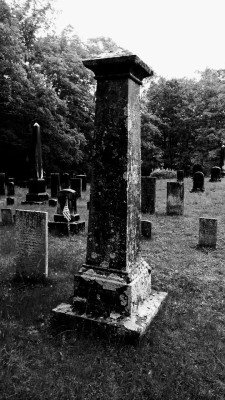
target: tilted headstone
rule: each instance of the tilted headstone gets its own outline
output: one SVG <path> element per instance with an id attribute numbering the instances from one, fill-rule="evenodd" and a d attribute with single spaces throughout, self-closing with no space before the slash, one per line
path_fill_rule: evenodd
<path id="1" fill-rule="evenodd" d="M 87 181 L 86 175 L 84 174 L 79 174 L 81 175 L 76 175 L 76 178 L 78 178 L 82 179 L 82 191 L 86 191 Z"/>
<path id="2" fill-rule="evenodd" d="M 210 182 L 216 182 L 221 181 L 221 168 L 216 166 L 215 166 L 211 168 L 211 175 Z"/>
<path id="3" fill-rule="evenodd" d="M 177 170 L 177 181 L 179 182 L 183 182 L 184 178 L 184 171 L 182 170 Z"/>
<path id="4" fill-rule="evenodd" d="M 95 73 L 97 81 L 95 124 L 95 141 L 93 145 L 91 190 L 86 262 L 75 276 L 73 306 L 62 304 L 55 309 L 54 313 L 89 319 L 94 322 L 117 326 L 119 331 L 124 333 L 128 332 L 138 335 L 143 335 L 167 294 L 163 292 L 153 292 L 151 286 L 151 268 L 141 256 L 140 247 L 141 222 L 140 218 L 141 204 L 141 183 L 140 86 L 143 79 L 152 75 L 152 71 L 135 55 L 108 58 L 83 61 L 84 65 Z"/>
<path id="5" fill-rule="evenodd" d="M 28 279 L 48 277 L 48 213 L 46 212 L 21 210 L 16 210 L 15 226 L 16 228 L 16 271 L 17 275 Z"/>
<path id="6" fill-rule="evenodd" d="M 184 211 L 184 186 L 183 182 L 167 182 L 167 215 L 183 215 Z"/>
<path id="7" fill-rule="evenodd" d="M 199 218 L 199 246 L 202 247 L 211 247 L 215 248 L 216 247 L 217 237 L 217 219 L 213 218 L 201 218 L 203 217 Z"/>
<path id="8" fill-rule="evenodd" d="M 205 188 L 204 187 L 204 176 L 203 172 L 197 171 L 199 172 L 195 172 L 193 176 L 193 187 L 191 191 L 192 192 L 197 192 L 199 191 L 204 192 Z"/>
<path id="9" fill-rule="evenodd" d="M 62 176 L 62 180 L 61 185 L 62 189 L 69 189 L 70 187 L 70 178 L 69 173 L 63 173 Z"/>
<path id="10" fill-rule="evenodd" d="M 154 214 L 155 210 L 156 192 L 156 177 L 142 176 L 141 179 L 141 212 L 143 213 L 147 213 Z"/>
<path id="11" fill-rule="evenodd" d="M 58 173 L 51 173 L 50 178 L 51 193 L 51 197 L 53 198 L 57 198 L 60 190 L 60 174 Z"/>
<path id="12" fill-rule="evenodd" d="M 77 194 L 77 198 L 80 198 L 81 197 L 82 187 L 82 179 L 80 178 L 72 178 L 70 179 L 71 189 L 75 190 Z"/>
<path id="13" fill-rule="evenodd" d="M 11 181 L 7 183 L 7 196 L 14 196 L 15 194 L 15 186 L 14 182 Z"/>
<path id="14" fill-rule="evenodd" d="M 0 173 L 0 197 L 1 195 L 5 196 L 5 173 Z"/>
<path id="15" fill-rule="evenodd" d="M 2 225 L 12 225 L 13 223 L 13 221 L 12 210 L 8 208 L 4 209 L 1 209 L 1 215 L 2 221 Z"/>

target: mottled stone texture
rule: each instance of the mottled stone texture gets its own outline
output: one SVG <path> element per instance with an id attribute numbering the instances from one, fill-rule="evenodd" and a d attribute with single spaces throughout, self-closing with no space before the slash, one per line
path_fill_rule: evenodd
<path id="1" fill-rule="evenodd" d="M 2 225 L 11 225 L 13 224 L 13 220 L 12 211 L 11 209 L 1 209 L 1 215 L 2 221 Z"/>
<path id="2" fill-rule="evenodd" d="M 48 214 L 47 212 L 16 210 L 16 219 L 15 217 L 16 227 L 16 273 L 21 276 L 28 278 L 40 278 L 48 276 Z"/>
<path id="3" fill-rule="evenodd" d="M 198 171 L 194 173 L 193 178 L 193 187 L 191 191 L 192 192 L 197 192 L 199 191 L 204 192 L 205 188 L 204 187 L 204 176 L 203 172 L 199 171 Z"/>
<path id="4" fill-rule="evenodd" d="M 80 198 L 81 197 L 82 187 L 82 179 L 80 178 L 71 178 L 70 182 L 71 184 L 71 189 L 75 190 L 77 194 L 77 198 Z"/>
<path id="5" fill-rule="evenodd" d="M 0 173 L 0 195 L 3 195 L 4 197 L 5 193 L 5 173 Z"/>
<path id="6" fill-rule="evenodd" d="M 167 182 L 167 215 L 183 215 L 184 211 L 184 186 L 183 182 Z"/>
<path id="7" fill-rule="evenodd" d="M 53 198 L 57 198 L 58 194 L 58 193 L 60 190 L 60 177 L 59 173 L 51 173 L 50 178 L 51 197 Z"/>
<path id="8" fill-rule="evenodd" d="M 217 236 L 217 219 L 213 218 L 199 218 L 199 246 L 210 247 L 216 248 Z"/>
<path id="9" fill-rule="evenodd" d="M 221 168 L 216 166 L 215 166 L 211 168 L 211 175 L 210 182 L 214 182 L 221 181 Z"/>
<path id="10" fill-rule="evenodd" d="M 80 178 L 82 181 L 82 191 L 86 191 L 87 179 L 85 174 L 79 174 L 81 175 L 76 175 L 76 178 Z"/>
<path id="11" fill-rule="evenodd" d="M 184 180 L 184 171 L 182 170 L 177 170 L 177 181 L 179 182 Z"/>
<path id="12" fill-rule="evenodd" d="M 156 192 L 156 178 L 154 177 L 142 176 L 141 179 L 141 212 L 143 213 L 147 213 L 154 214 L 155 210 Z"/>

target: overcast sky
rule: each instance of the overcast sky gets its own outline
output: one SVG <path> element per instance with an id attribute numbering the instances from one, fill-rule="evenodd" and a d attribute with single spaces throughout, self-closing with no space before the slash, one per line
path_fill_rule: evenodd
<path id="1" fill-rule="evenodd" d="M 225 0 L 135 0 L 57 0 L 58 8 L 62 9 L 62 14 L 58 17 L 57 24 L 58 28 L 62 28 L 69 24 L 73 25 L 80 38 L 84 40 L 88 38 L 100 36 L 110 37 L 119 45 L 129 50 L 140 57 L 143 61 L 150 65 L 157 74 L 169 78 L 193 77 L 196 70 L 204 71 L 206 67 L 217 69 L 225 69 Z"/>

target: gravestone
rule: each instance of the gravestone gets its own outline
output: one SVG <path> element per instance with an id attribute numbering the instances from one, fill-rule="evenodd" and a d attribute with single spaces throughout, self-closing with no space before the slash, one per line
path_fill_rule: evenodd
<path id="1" fill-rule="evenodd" d="M 26 201 L 20 202 L 23 204 L 45 204 L 47 200 L 48 202 L 49 196 L 46 190 L 46 186 L 45 181 L 43 178 L 42 155 L 40 126 L 36 122 L 33 127 L 32 134 L 32 147 L 30 157 L 30 164 L 31 178 L 28 183 L 29 192 L 26 196 Z"/>
<path id="2" fill-rule="evenodd" d="M 143 213 L 147 213 L 154 214 L 155 210 L 156 192 L 156 177 L 142 176 L 141 179 L 141 212 Z"/>
<path id="3" fill-rule="evenodd" d="M 60 190 L 60 174 L 58 173 L 51 173 L 50 176 L 50 181 L 51 193 L 51 197 L 53 198 L 57 198 L 58 194 L 58 193 Z"/>
<path id="4" fill-rule="evenodd" d="M 221 179 L 221 168 L 216 166 L 215 166 L 211 168 L 211 177 L 209 181 L 212 182 L 217 182 L 219 181 L 220 183 Z"/>
<path id="5" fill-rule="evenodd" d="M 203 172 L 203 169 L 201 164 L 195 164 L 193 167 L 193 177 L 195 173 L 198 172 Z"/>
<path id="6" fill-rule="evenodd" d="M 177 170 L 177 181 L 179 182 L 183 182 L 184 180 L 184 171 L 182 170 Z"/>
<path id="7" fill-rule="evenodd" d="M 70 178 L 69 173 L 63 173 L 62 176 L 62 181 L 61 185 L 62 189 L 69 189 L 70 187 Z"/>
<path id="8" fill-rule="evenodd" d="M 225 146 L 223 143 L 221 147 L 220 158 L 220 162 L 221 172 L 221 176 L 224 177 L 225 175 Z"/>
<path id="9" fill-rule="evenodd" d="M 150 221 L 146 220 L 142 220 L 141 223 L 141 235 L 145 238 L 149 239 L 151 238 L 152 224 Z"/>
<path id="10" fill-rule="evenodd" d="M 97 80 L 95 123 L 95 141 L 93 145 L 92 164 L 92 174 L 89 217 L 86 262 L 75 276 L 73 305 L 63 303 L 53 310 L 55 315 L 77 319 L 110 326 L 114 329 L 118 328 L 118 333 L 127 333 L 139 336 L 145 332 L 166 296 L 166 292 L 154 292 L 151 287 L 151 268 L 141 256 L 140 251 L 140 240 L 141 222 L 140 218 L 141 204 L 141 183 L 140 88 L 141 83 L 144 78 L 152 75 L 152 71 L 135 55 L 124 56 L 90 60 L 83 61 L 84 65 L 93 71 Z"/>
<path id="11" fill-rule="evenodd" d="M 6 200 L 6 205 L 11 205 L 15 204 L 15 200 L 14 197 L 7 197 Z"/>
<path id="12" fill-rule="evenodd" d="M 217 237 L 217 219 L 213 218 L 201 218 L 203 217 L 199 218 L 199 246 L 202 247 L 210 247 L 214 248 L 216 247 Z"/>
<path id="13" fill-rule="evenodd" d="M 193 187 L 191 191 L 192 192 L 199 192 L 197 191 L 203 192 L 205 191 L 204 184 L 204 176 L 203 172 L 197 171 L 199 172 L 195 172 L 193 176 Z"/>
<path id="14" fill-rule="evenodd" d="M 82 181 L 82 191 L 86 191 L 87 181 L 86 175 L 84 174 L 82 175 L 81 173 L 80 175 L 76 175 L 76 178 L 80 178 Z"/>
<path id="15" fill-rule="evenodd" d="M 5 196 L 5 173 L 0 173 L 0 196 Z"/>
<path id="16" fill-rule="evenodd" d="M 76 203 L 77 199 L 76 192 L 71 189 L 62 189 L 58 194 L 58 201 L 57 214 L 54 214 L 54 221 L 49 221 L 48 225 L 49 229 L 49 232 L 53 233 L 57 235 L 63 235 L 76 234 L 82 231 L 84 231 L 85 227 L 85 222 L 80 220 L 80 216 L 77 212 L 77 205 Z M 67 213 L 65 215 L 65 206 L 68 207 Z"/>
<path id="17" fill-rule="evenodd" d="M 15 194 L 15 186 L 14 182 L 10 181 L 8 181 L 7 186 L 7 196 L 14 196 Z"/>
<path id="18" fill-rule="evenodd" d="M 4 209 L 1 209 L 1 215 L 2 221 L 2 225 L 12 225 L 13 223 L 13 221 L 12 210 L 8 208 Z"/>
<path id="19" fill-rule="evenodd" d="M 80 198 L 81 197 L 82 187 L 82 179 L 80 178 L 71 178 L 70 182 L 71 186 L 71 189 L 75 190 L 77 194 L 77 198 Z"/>
<path id="20" fill-rule="evenodd" d="M 183 215 L 184 211 L 184 186 L 183 182 L 167 182 L 167 215 Z"/>
<path id="21" fill-rule="evenodd" d="M 38 279 L 48 277 L 48 213 L 46 212 L 21 210 L 16 210 L 15 226 L 16 236 L 16 274 L 22 278 L 31 279 Z"/>

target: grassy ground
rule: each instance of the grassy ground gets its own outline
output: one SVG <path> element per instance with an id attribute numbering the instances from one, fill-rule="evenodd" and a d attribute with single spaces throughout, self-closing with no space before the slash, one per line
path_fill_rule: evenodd
<path id="1" fill-rule="evenodd" d="M 152 284 L 154 289 L 168 291 L 168 297 L 164 306 L 153 322 L 143 342 L 135 346 L 112 340 L 110 336 L 104 339 L 98 337 L 91 331 L 85 335 L 75 332 L 57 332 L 51 329 L 51 310 L 61 302 L 67 301 L 73 293 L 73 274 L 85 260 L 86 233 L 69 238 L 49 237 L 49 265 L 50 277 L 47 285 L 26 286 L 21 284 L 14 284 L 12 279 L 15 271 L 14 258 L 15 251 L 14 228 L 0 226 L 0 399 L 55 399 L 65 400 L 94 399 L 115 400 L 124 399 L 145 400 L 174 399 L 184 400 L 195 399 L 204 400 L 225 398 L 225 271 L 224 263 L 225 245 L 225 179 L 220 183 L 211 183 L 206 179 L 206 193 L 189 193 L 192 187 L 192 179 L 185 179 L 185 214 L 180 217 L 166 217 L 166 180 L 157 181 L 157 202 L 155 215 L 143 217 L 150 219 L 153 224 L 152 240 L 142 240 L 142 254 L 152 267 Z M 216 250 L 198 249 L 198 225 L 200 216 L 218 218 L 218 244 Z M 87 222 L 86 202 L 88 198 L 87 192 L 84 199 L 78 201 L 78 211 Z M 26 189 L 18 189 L 18 197 L 25 197 Z M 55 209 L 48 209 L 51 220 Z M 6 207 L 0 197 L 0 208 Z M 15 208 L 23 208 L 17 199 L 18 203 Z M 38 208 L 47 211 L 46 206 Z"/>

